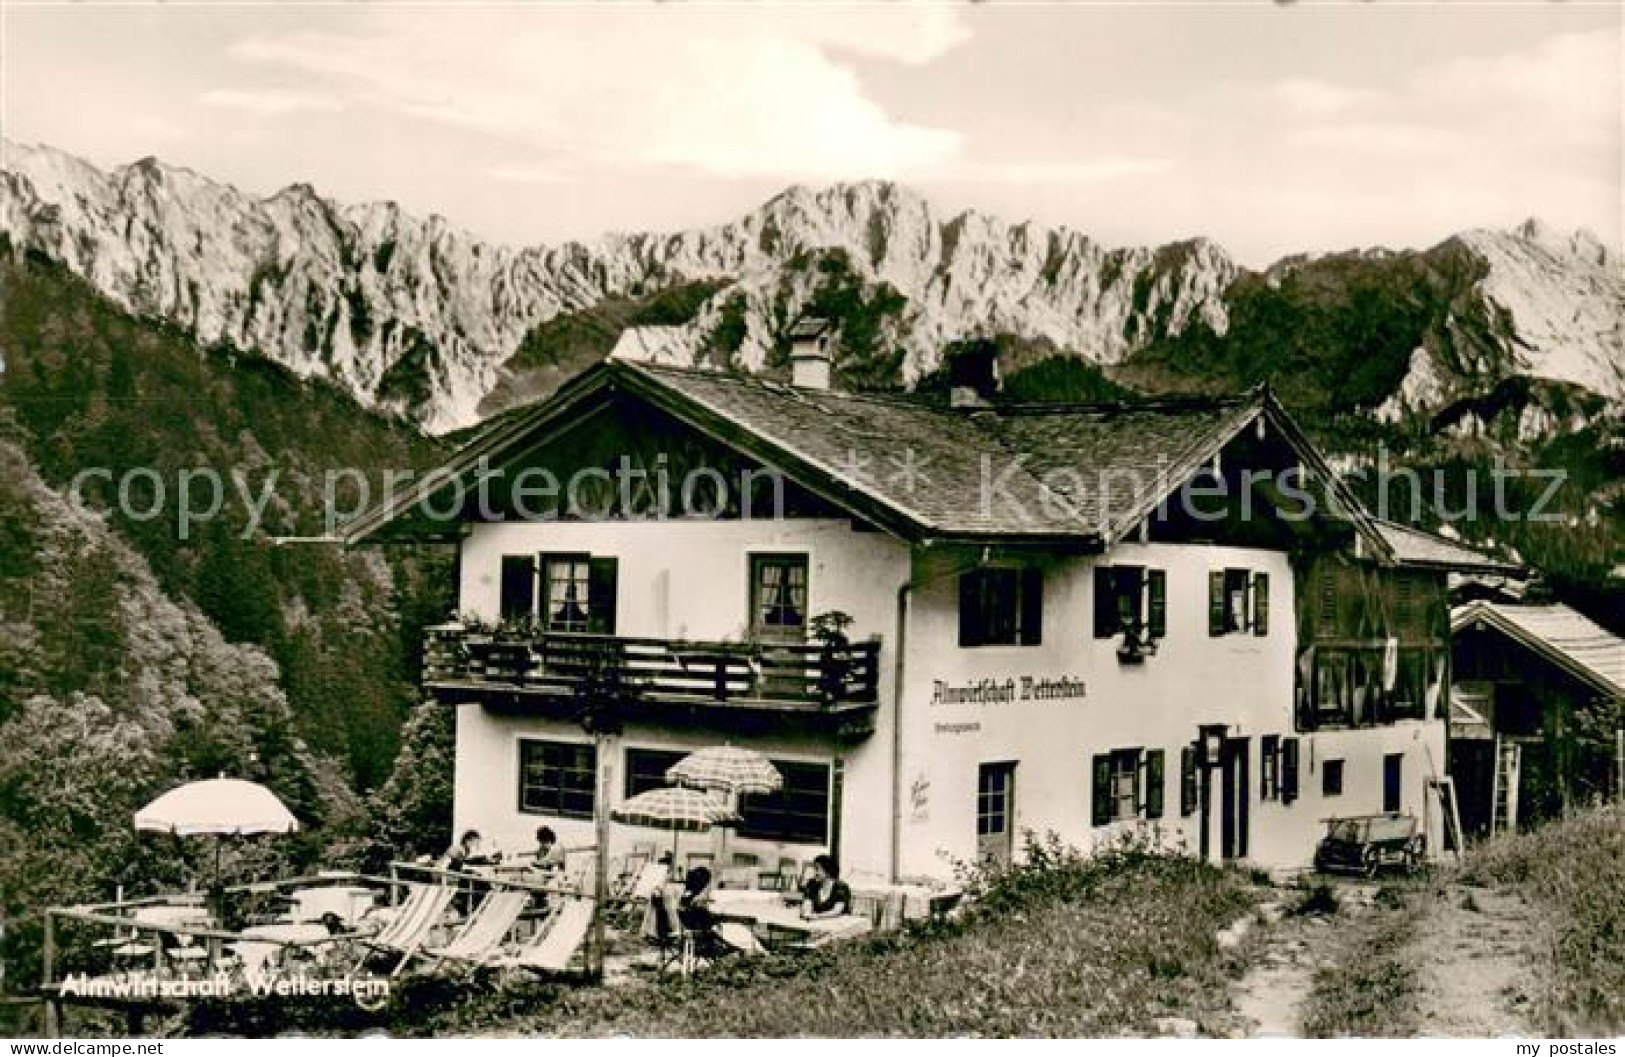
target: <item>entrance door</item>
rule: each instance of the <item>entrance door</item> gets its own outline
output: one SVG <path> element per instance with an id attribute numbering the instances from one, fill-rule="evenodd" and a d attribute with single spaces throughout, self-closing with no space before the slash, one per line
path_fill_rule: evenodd
<path id="1" fill-rule="evenodd" d="M 1402 784 L 1403 754 L 1385 754 L 1383 762 L 1383 811 L 1389 813 L 1397 812 L 1401 809 L 1402 795 Z"/>
<path id="2" fill-rule="evenodd" d="M 1245 738 L 1226 738 L 1221 753 L 1221 854 L 1224 859 L 1244 858 L 1248 853 L 1249 821 L 1249 741 Z"/>
<path id="3" fill-rule="evenodd" d="M 1010 861 L 1013 850 L 1015 811 L 1015 762 L 981 764 L 979 768 L 977 798 L 977 856 L 979 861 L 1005 863 Z"/>

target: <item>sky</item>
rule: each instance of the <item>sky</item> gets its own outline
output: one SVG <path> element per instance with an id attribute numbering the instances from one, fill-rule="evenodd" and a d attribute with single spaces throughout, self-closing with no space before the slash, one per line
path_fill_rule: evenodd
<path id="1" fill-rule="evenodd" d="M 261 195 L 301 181 L 342 202 L 391 199 L 506 244 L 554 243 L 615 230 L 669 230 L 730 221 L 790 184 L 884 177 L 913 187 L 940 207 L 1071 226 L 1112 245 L 1152 244 L 1204 234 L 1255 266 L 1287 253 L 1377 245 L 1426 246 L 1467 227 L 1507 227 L 1533 215 L 1562 227 L 1586 226 L 1615 247 L 1621 243 L 1621 4 L 1562 0 L 1522 3 L 1272 0 L 1199 3 L 547 3 L 0 3 L 0 132 L 12 140 L 56 146 L 106 167 L 153 155 Z"/>

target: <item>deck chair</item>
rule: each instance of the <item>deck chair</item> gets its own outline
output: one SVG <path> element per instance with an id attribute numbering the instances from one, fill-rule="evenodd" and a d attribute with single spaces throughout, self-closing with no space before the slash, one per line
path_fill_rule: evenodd
<path id="1" fill-rule="evenodd" d="M 499 890 L 489 893 L 454 936 L 442 947 L 424 949 L 425 954 L 440 961 L 453 961 L 477 964 L 490 963 L 497 959 L 504 941 L 516 925 L 530 898 L 530 893 L 522 890 Z"/>
<path id="2" fill-rule="evenodd" d="M 565 898 L 552 916 L 548 927 L 530 941 L 520 946 L 512 954 L 494 961 L 496 965 L 547 973 L 564 973 L 572 960 L 581 949 L 593 920 L 594 902 L 590 898 Z"/>
<path id="3" fill-rule="evenodd" d="M 408 896 L 393 919 L 376 935 L 360 938 L 365 945 L 375 950 L 401 955 L 390 976 L 398 975 L 425 944 L 432 930 L 440 923 L 458 890 L 451 885 L 414 883 L 408 886 Z"/>

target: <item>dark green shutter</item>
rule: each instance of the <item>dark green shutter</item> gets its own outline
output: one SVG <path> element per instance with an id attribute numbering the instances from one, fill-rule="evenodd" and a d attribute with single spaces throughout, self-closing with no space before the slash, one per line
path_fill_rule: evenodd
<path id="1" fill-rule="evenodd" d="M 1147 574 L 1149 611 L 1147 620 L 1148 624 L 1148 632 L 1151 638 L 1161 638 L 1166 636 L 1167 630 L 1166 595 L 1166 571 L 1152 568 Z"/>
<path id="2" fill-rule="evenodd" d="M 1113 809 L 1111 792 L 1112 760 L 1109 755 L 1094 755 L 1092 762 L 1093 784 L 1092 809 L 1092 823 L 1096 826 L 1108 824 L 1113 818 Z"/>
<path id="3" fill-rule="evenodd" d="M 1260 572 L 1253 575 L 1252 591 L 1253 599 L 1253 631 L 1256 636 L 1264 636 L 1268 634 L 1269 614 L 1269 577 L 1267 573 Z"/>
<path id="4" fill-rule="evenodd" d="M 1198 798 L 1198 782 L 1195 745 L 1187 745 L 1181 749 L 1181 816 L 1190 816 L 1196 811 Z"/>
<path id="5" fill-rule="evenodd" d="M 528 620 L 535 613 L 535 561 L 532 555 L 504 555 L 501 560 L 500 605 L 500 620 L 505 621 Z"/>
<path id="6" fill-rule="evenodd" d="M 1094 594 L 1094 638 L 1110 638 L 1118 632 L 1118 608 L 1116 586 L 1116 570 L 1109 566 L 1097 566 L 1093 571 Z"/>
<path id="7" fill-rule="evenodd" d="M 1020 584 L 1020 629 L 1019 640 L 1022 645 L 1038 645 L 1042 642 L 1043 584 L 1043 574 L 1041 569 L 1035 568 L 1022 569 Z"/>
<path id="8" fill-rule="evenodd" d="M 1220 636 L 1225 633 L 1226 623 L 1225 571 L 1215 570 L 1209 573 L 1209 636 Z"/>
<path id="9" fill-rule="evenodd" d="M 616 615 L 618 560 L 613 557 L 592 557 L 589 562 L 588 609 L 588 631 L 598 634 L 614 635 L 616 627 Z"/>
<path id="10" fill-rule="evenodd" d="M 983 593 L 982 588 L 983 575 L 979 569 L 961 574 L 959 581 L 959 645 L 964 648 L 982 645 L 981 630 L 986 623 L 982 610 Z"/>
<path id="11" fill-rule="evenodd" d="M 1282 741 L 1281 778 L 1281 795 L 1284 803 L 1292 803 L 1297 799 L 1299 786 L 1299 738 L 1287 738 Z"/>
<path id="12" fill-rule="evenodd" d="M 1165 778 L 1164 751 L 1160 749 L 1147 750 L 1145 758 L 1145 790 L 1143 799 L 1146 819 L 1159 819 L 1163 816 Z"/>

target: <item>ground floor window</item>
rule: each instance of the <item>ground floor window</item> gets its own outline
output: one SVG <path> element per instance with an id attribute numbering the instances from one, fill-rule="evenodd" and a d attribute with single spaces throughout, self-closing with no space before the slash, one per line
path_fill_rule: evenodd
<path id="1" fill-rule="evenodd" d="M 1322 767 L 1322 797 L 1332 797 L 1342 795 L 1344 784 L 1344 761 L 1340 759 L 1323 760 Z"/>
<path id="2" fill-rule="evenodd" d="M 828 764 L 773 760 L 773 764 L 784 779 L 784 787 L 775 793 L 744 795 L 740 808 L 742 819 L 737 831 L 741 837 L 790 843 L 825 845 L 829 843 L 829 826 L 831 810 L 831 769 Z"/>
<path id="3" fill-rule="evenodd" d="M 520 742 L 519 807 L 521 811 L 562 817 L 590 819 L 594 814 L 594 795 L 596 780 L 596 753 L 594 745 L 526 739 Z"/>
<path id="4" fill-rule="evenodd" d="M 641 793 L 670 784 L 666 778 L 666 771 L 685 757 L 687 752 L 660 749 L 638 748 L 627 748 L 625 755 L 625 771 L 624 796 L 629 799 Z"/>
<path id="5" fill-rule="evenodd" d="M 1164 754 L 1160 749 L 1148 750 L 1129 748 L 1095 756 L 1092 763 L 1093 777 L 1092 819 L 1094 825 L 1141 818 L 1155 819 L 1163 816 Z"/>

